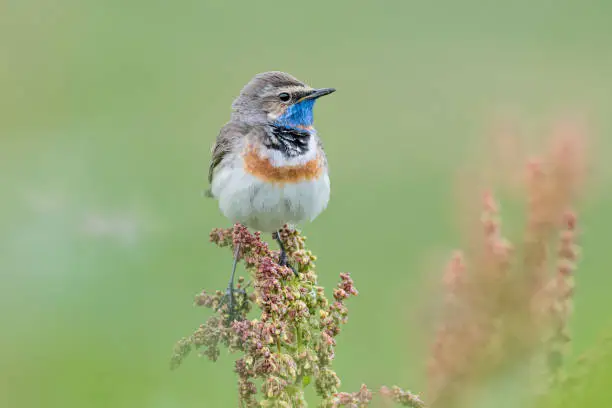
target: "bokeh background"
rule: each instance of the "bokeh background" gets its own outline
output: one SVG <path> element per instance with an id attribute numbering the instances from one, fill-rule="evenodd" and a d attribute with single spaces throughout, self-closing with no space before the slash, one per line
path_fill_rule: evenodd
<path id="1" fill-rule="evenodd" d="M 257 72 L 282 69 L 317 87 L 336 87 L 338 92 L 316 104 L 316 124 L 330 158 L 333 192 L 329 209 L 313 223 L 301 226 L 317 256 L 321 284 L 334 285 L 340 271 L 351 271 L 361 295 L 350 302 L 351 318 L 340 337 L 335 365 L 346 390 L 356 390 L 361 385 L 398 384 L 417 391 L 422 386 L 423 340 L 430 301 L 423 290 L 442 270 L 430 267 L 461 242 L 457 226 L 456 169 L 487 154 L 482 146 L 500 121 L 510 121 L 535 138 L 547 133 L 556 120 L 572 113 L 586 119 L 597 141 L 592 168 L 599 171 L 583 204 L 584 257 L 579 271 L 573 346 L 576 354 L 591 346 L 612 315 L 609 264 L 612 196 L 606 187 L 605 163 L 610 151 L 612 96 L 612 3 L 605 1 L 352 1 L 268 2 L 180 1 L 6 0 L 0 4 L 0 406 L 10 408 L 49 407 L 235 407 L 233 357 L 223 354 L 217 364 L 193 357 L 174 373 L 167 367 L 174 342 L 192 331 L 209 313 L 191 306 L 194 293 L 226 286 L 232 256 L 207 242 L 212 227 L 228 226 L 213 200 L 204 199 L 210 145 L 230 114 L 230 103 L 243 85 Z"/>

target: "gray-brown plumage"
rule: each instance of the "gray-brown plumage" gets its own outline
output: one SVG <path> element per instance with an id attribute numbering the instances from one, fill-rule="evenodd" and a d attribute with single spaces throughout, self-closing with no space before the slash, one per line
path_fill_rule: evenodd
<path id="1" fill-rule="evenodd" d="M 221 162 L 227 153 L 229 153 L 239 140 L 247 135 L 251 126 L 243 122 L 229 122 L 223 126 L 219 133 L 211 151 L 212 157 L 209 168 L 208 179 L 209 183 L 212 183 L 213 175 L 214 170 Z"/>
<path id="2" fill-rule="evenodd" d="M 234 101 L 232 105 L 232 120 L 237 120 L 249 123 L 266 123 L 268 119 L 266 114 L 277 111 L 279 104 L 278 96 L 281 90 L 288 91 L 305 91 L 312 89 L 305 84 L 287 73 L 276 71 L 262 73 L 257 75 L 243 87 L 239 95 Z"/>
<path id="3" fill-rule="evenodd" d="M 257 74 L 244 86 L 239 95 L 232 104 L 232 113 L 230 122 L 223 126 L 218 135 L 212 150 L 212 157 L 209 169 L 208 180 L 212 184 L 214 170 L 239 139 L 246 136 L 252 126 L 265 126 L 269 121 L 268 114 L 278 111 L 278 91 L 282 89 L 289 90 L 293 89 L 301 91 L 311 89 L 305 84 L 289 74 L 278 71 L 272 71 Z"/>
<path id="4" fill-rule="evenodd" d="M 222 127 L 211 150 L 212 156 L 208 174 L 208 182 L 212 183 L 215 169 L 221 164 L 225 156 L 234 149 L 245 136 L 251 132 L 255 133 L 254 137 L 261 138 L 263 142 L 275 142 L 271 118 L 276 118 L 282 114 L 288 105 L 279 100 L 279 95 L 284 92 L 288 93 L 291 97 L 289 104 L 294 103 L 300 99 L 310 95 L 317 91 L 289 74 L 281 71 L 271 71 L 258 74 L 251 79 L 243 88 L 232 104 L 232 113 L 230 121 Z M 324 148 L 321 141 L 315 132 L 314 136 L 320 149 Z M 208 189 L 206 195 L 213 198 L 212 190 Z M 329 94 L 335 90 L 325 89 Z"/>

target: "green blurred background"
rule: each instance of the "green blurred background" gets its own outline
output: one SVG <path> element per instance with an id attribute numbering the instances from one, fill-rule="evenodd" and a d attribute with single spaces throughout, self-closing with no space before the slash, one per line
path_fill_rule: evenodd
<path id="1" fill-rule="evenodd" d="M 351 271 L 361 295 L 350 302 L 351 318 L 340 337 L 335 365 L 346 390 L 356 390 L 363 381 L 373 387 L 393 383 L 417 390 L 422 386 L 422 335 L 427 327 L 429 302 L 423 288 L 436 280 L 438 258 L 459 244 L 454 180 L 457 166 L 463 165 L 500 118 L 511 117 L 535 135 L 546 132 L 554 121 L 571 111 L 585 115 L 598 140 L 595 167 L 598 184 L 583 205 L 584 258 L 579 271 L 574 330 L 574 351 L 588 349 L 611 315 L 609 256 L 612 196 L 606 189 L 605 163 L 612 131 L 612 4 L 608 1 L 323 1 L 297 2 L 4 0 L 0 5 L 0 407 L 235 407 L 233 357 L 223 354 L 216 364 L 192 357 L 175 373 L 167 365 L 175 340 L 190 333 L 209 313 L 192 307 L 192 296 L 203 288 L 223 288 L 231 265 L 230 254 L 207 243 L 212 227 L 228 226 L 213 200 L 203 198 L 211 144 L 230 113 L 230 103 L 243 85 L 257 72 L 282 69 L 317 87 L 336 87 L 339 92 L 317 104 L 316 123 L 329 155 L 333 190 L 330 208 L 313 223 L 301 226 L 317 256 L 322 285 L 334 285 L 340 271 Z"/>

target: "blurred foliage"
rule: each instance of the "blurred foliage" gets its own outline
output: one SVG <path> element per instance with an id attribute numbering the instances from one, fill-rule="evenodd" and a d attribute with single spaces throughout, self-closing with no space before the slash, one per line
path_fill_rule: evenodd
<path id="1" fill-rule="evenodd" d="M 563 380 L 555 388 L 537 407 L 542 408 L 598 407 L 612 406 L 612 391 L 610 387 L 612 360 L 612 338 L 608 327 L 606 335 L 599 339 L 595 345 L 587 352 L 577 358 L 576 362 L 568 367 Z"/>
<path id="2" fill-rule="evenodd" d="M 605 188 L 609 173 L 605 166 L 612 130 L 612 55 L 609 51 L 611 2 L 607 1 L 493 1 L 284 2 L 31 0 L 0 3 L 0 279 L 0 407 L 191 407 L 236 405 L 233 374 L 226 365 L 190 360 L 177 373 L 167 370 L 168 350 L 185 329 L 202 322 L 200 310 L 187 312 L 191 297 L 201 289 L 224 286 L 232 261 L 207 242 L 211 228 L 229 226 L 213 200 L 203 199 L 210 144 L 229 116 L 230 101 L 254 73 L 274 69 L 285 70 L 317 87 L 337 87 L 338 92 L 316 106 L 316 124 L 330 158 L 333 191 L 329 209 L 312 224 L 301 226 L 317 259 L 321 285 L 332 287 L 339 272 L 349 271 L 361 293 L 351 306 L 351 322 L 340 336 L 335 366 L 348 391 L 391 382 L 419 389 L 431 310 L 438 300 L 424 287 L 440 279 L 442 260 L 459 242 L 454 180 L 457 166 L 486 159 L 483 141 L 500 122 L 516 122 L 527 140 L 537 138 L 555 119 L 568 113 L 583 115 L 598 138 L 593 160 L 596 183 L 581 210 L 584 256 L 577 281 L 573 335 L 576 354 L 592 345 L 612 304 L 608 288 L 612 280 L 607 270 L 611 195 Z M 602 380 L 612 378 L 612 372 L 603 368 Z"/>

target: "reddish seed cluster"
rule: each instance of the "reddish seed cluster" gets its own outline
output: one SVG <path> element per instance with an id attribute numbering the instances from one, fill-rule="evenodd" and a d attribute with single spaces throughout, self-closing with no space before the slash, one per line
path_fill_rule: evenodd
<path id="1" fill-rule="evenodd" d="M 217 315 L 211 317 L 190 337 L 182 340 L 176 345 L 172 365 L 177 366 L 193 347 L 214 361 L 218 358 L 222 346 L 242 355 L 235 361 L 235 371 L 238 376 L 238 391 L 241 407 L 269 406 L 306 407 L 303 390 L 312 381 L 322 399 L 321 406 L 331 407 L 341 381 L 330 367 L 335 355 L 335 338 L 340 332 L 340 326 L 347 322 L 348 310 L 344 302 L 358 293 L 349 274 L 342 273 L 334 294 L 335 301 L 330 303 L 322 287 L 318 286 L 314 262 L 316 258 L 305 246 L 305 239 L 299 232 L 285 227 L 279 233 L 290 261 L 300 273 L 298 278 L 289 267 L 279 265 L 279 251 L 271 251 L 258 233 L 251 234 L 246 227 L 236 224 L 232 229 L 214 229 L 210 235 L 211 241 L 221 247 L 227 247 L 233 250 L 239 245 L 239 256 L 251 279 L 247 284 L 240 277 L 238 287 L 245 293 L 238 297 L 238 318 L 228 324 L 227 303 L 223 303 L 225 293 L 218 291 L 213 294 L 203 292 L 196 296 L 195 304 L 217 310 Z M 247 313 L 254 304 L 260 313 L 257 319 L 249 319 Z"/>
<path id="2" fill-rule="evenodd" d="M 390 389 L 387 387 L 382 387 L 380 391 L 381 395 L 386 397 L 399 404 L 413 408 L 425 408 L 425 403 L 421 400 L 420 396 L 409 391 L 400 388 L 395 386 Z"/>
<path id="3" fill-rule="evenodd" d="M 348 393 L 344 392 L 335 394 L 333 400 L 331 407 L 335 408 L 340 407 L 354 408 L 358 408 L 365 407 L 369 406 L 373 396 L 372 391 L 370 391 L 364 383 L 362 385 L 359 391 L 354 393 Z"/>
<path id="4" fill-rule="evenodd" d="M 340 275 L 341 281 L 338 286 L 334 291 L 334 297 L 338 302 L 342 301 L 346 299 L 351 295 L 355 296 L 358 295 L 358 292 L 354 285 L 353 281 L 348 273 L 341 273 Z"/>

